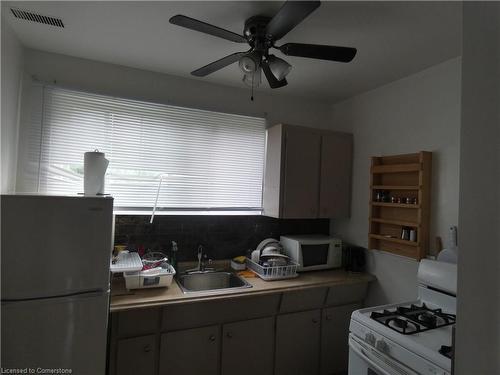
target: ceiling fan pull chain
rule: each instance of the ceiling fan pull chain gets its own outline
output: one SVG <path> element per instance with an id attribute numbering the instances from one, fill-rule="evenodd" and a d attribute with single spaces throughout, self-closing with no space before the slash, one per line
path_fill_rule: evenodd
<path id="1" fill-rule="evenodd" d="M 251 101 L 254 101 L 254 95 L 253 97 L 254 90 L 255 74 L 255 70 L 252 74 L 252 79 L 251 94 Z"/>

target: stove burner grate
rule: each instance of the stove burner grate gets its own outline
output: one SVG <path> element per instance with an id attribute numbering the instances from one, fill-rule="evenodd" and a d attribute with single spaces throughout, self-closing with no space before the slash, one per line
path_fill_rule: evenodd
<path id="1" fill-rule="evenodd" d="M 413 304 L 409 307 L 397 307 L 397 313 L 410 319 L 420 324 L 429 329 L 436 328 L 452 324 L 454 324 L 456 318 L 454 314 L 443 313 L 441 308 L 435 309 L 429 309 L 424 302 L 421 307 Z"/>
<path id="2" fill-rule="evenodd" d="M 402 334 L 408 335 L 426 331 L 432 329 L 454 324 L 456 319 L 455 315 L 442 312 L 442 309 L 430 309 L 423 302 L 421 306 L 413 304 L 409 307 L 400 306 L 393 310 L 383 310 L 383 312 L 372 312 L 370 316 L 373 319 Z"/>
<path id="3" fill-rule="evenodd" d="M 411 321 L 403 319 L 396 317 L 395 317 L 387 319 L 384 323 L 385 325 L 400 332 L 404 334 L 411 334 L 420 331 L 420 329 L 419 325 Z"/>

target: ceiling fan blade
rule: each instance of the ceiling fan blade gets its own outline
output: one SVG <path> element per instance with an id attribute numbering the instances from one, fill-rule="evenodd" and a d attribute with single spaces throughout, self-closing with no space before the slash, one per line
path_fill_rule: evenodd
<path id="1" fill-rule="evenodd" d="M 274 40 L 278 40 L 288 33 L 311 13 L 320 6 L 320 1 L 286 1 L 275 16 L 271 19 L 266 28 L 266 34 L 270 36 Z"/>
<path id="2" fill-rule="evenodd" d="M 357 51 L 355 48 L 334 46 L 309 44 L 291 43 L 287 43 L 277 48 L 284 54 L 291 56 L 295 56 L 327 60 L 349 63 L 355 56 Z"/>
<path id="3" fill-rule="evenodd" d="M 247 43 L 247 40 L 243 36 L 207 23 L 198 20 L 182 15 L 176 15 L 170 18 L 169 22 L 175 25 L 183 27 L 200 32 L 235 42 L 242 43 Z"/>
<path id="4" fill-rule="evenodd" d="M 277 88 L 279 88 L 287 85 L 287 80 L 284 78 L 280 81 L 275 77 L 271 71 L 267 61 L 262 61 L 261 66 L 264 73 L 268 81 L 270 86 L 272 89 Z"/>
<path id="5" fill-rule="evenodd" d="M 192 75 L 199 77 L 203 77 L 221 69 L 237 61 L 248 52 L 237 52 L 220 59 L 191 72 Z"/>

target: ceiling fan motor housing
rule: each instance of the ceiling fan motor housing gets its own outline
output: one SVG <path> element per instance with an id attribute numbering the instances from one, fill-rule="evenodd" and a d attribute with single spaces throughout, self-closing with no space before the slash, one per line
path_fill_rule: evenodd
<path id="1" fill-rule="evenodd" d="M 262 16 L 259 15 L 248 18 L 245 22 L 243 34 L 252 48 L 258 51 L 263 52 L 267 51 L 272 45 L 272 41 L 266 38 L 266 28 L 271 19 L 270 17 Z"/>

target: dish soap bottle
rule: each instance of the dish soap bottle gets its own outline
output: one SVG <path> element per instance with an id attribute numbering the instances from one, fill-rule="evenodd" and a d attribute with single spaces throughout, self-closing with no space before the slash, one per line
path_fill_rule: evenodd
<path id="1" fill-rule="evenodd" d="M 177 255 L 178 247 L 176 242 L 174 241 L 172 241 L 172 248 L 171 253 L 172 251 L 171 258 L 171 264 L 173 268 L 177 271 Z"/>

